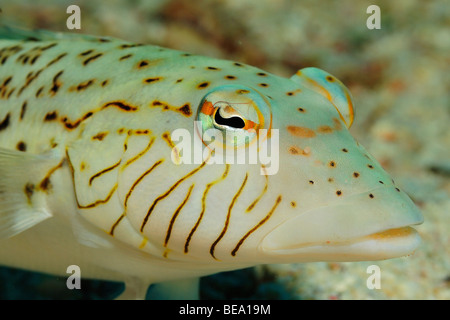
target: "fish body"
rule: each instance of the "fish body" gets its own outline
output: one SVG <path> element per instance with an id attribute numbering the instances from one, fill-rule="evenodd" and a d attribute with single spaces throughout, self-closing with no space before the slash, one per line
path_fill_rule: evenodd
<path id="1" fill-rule="evenodd" d="M 351 94 L 339 80 L 322 70 L 306 67 L 288 80 L 241 63 L 199 56 L 156 46 L 129 43 L 118 39 L 47 33 L 31 33 L 3 28 L 0 36 L 0 263 L 64 276 L 69 265 L 79 265 L 84 277 L 148 284 L 168 281 L 178 287 L 184 279 L 266 263 L 377 260 L 405 255 L 417 248 L 420 238 L 410 226 L 422 222 L 422 216 L 410 199 L 347 130 L 354 118 Z"/>

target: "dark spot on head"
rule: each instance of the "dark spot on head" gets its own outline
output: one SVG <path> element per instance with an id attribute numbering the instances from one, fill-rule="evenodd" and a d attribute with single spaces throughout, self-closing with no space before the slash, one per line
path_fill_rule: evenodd
<path id="1" fill-rule="evenodd" d="M 313 180 L 309 180 L 309 184 L 312 184 L 310 185 L 314 184 L 314 181 Z"/>
<path id="2" fill-rule="evenodd" d="M 369 197 L 373 199 L 374 197 L 375 196 L 371 193 L 370 195 L 369 193 Z"/>
<path id="3" fill-rule="evenodd" d="M 237 90 L 236 93 L 239 94 L 246 94 L 251 92 L 249 90 L 241 89 L 239 90 Z"/>
<path id="4" fill-rule="evenodd" d="M 203 82 L 197 85 L 198 90 L 199 89 L 202 89 L 208 87 L 210 83 L 208 82 Z"/>
<path id="5" fill-rule="evenodd" d="M 83 61 L 83 65 L 85 66 L 92 61 L 93 61 L 98 58 L 102 56 L 103 54 L 104 53 L 99 53 L 95 55 L 90 57 L 87 59 Z"/>
<path id="6" fill-rule="evenodd" d="M 336 167 L 336 165 L 335 161 L 330 161 L 329 164 L 330 167 Z"/>
<path id="7" fill-rule="evenodd" d="M 341 149 L 343 152 L 347 153 L 349 151 L 345 148 Z"/>
<path id="8" fill-rule="evenodd" d="M 234 65 L 239 67 L 243 67 L 243 64 L 236 62 L 234 62 Z"/>
<path id="9" fill-rule="evenodd" d="M 267 87 L 270 86 L 266 83 L 259 83 L 258 85 L 262 87 Z"/>
<path id="10" fill-rule="evenodd" d="M 90 50 L 85 51 L 81 53 L 80 52 L 80 56 L 85 56 L 93 52 L 95 50 L 90 49 Z"/>
<path id="11" fill-rule="evenodd" d="M 53 79 L 53 83 L 52 87 L 51 87 L 49 92 L 53 95 L 55 95 L 61 86 L 61 84 L 58 80 L 58 78 L 62 75 L 64 71 L 62 70 L 55 75 Z"/>
<path id="12" fill-rule="evenodd" d="M 101 141 L 105 138 L 108 133 L 109 132 L 101 132 L 96 135 L 92 137 L 92 140 L 97 140 Z"/>
<path id="13" fill-rule="evenodd" d="M 17 145 L 16 144 L 16 148 L 17 150 L 25 152 L 27 148 L 25 143 L 23 141 L 19 141 Z"/>
<path id="14" fill-rule="evenodd" d="M 260 76 L 267 76 L 267 74 L 263 72 L 258 72 L 257 75 Z"/>
<path id="15" fill-rule="evenodd" d="M 136 111 L 138 108 L 121 101 L 113 101 L 105 104 L 102 108 L 103 109 L 104 109 L 108 107 L 113 106 L 120 108 L 121 110 L 128 111 Z M 88 113 L 88 114 L 92 115 L 92 112 Z"/>
<path id="16" fill-rule="evenodd" d="M 384 182 L 380 180 L 381 181 L 377 181 L 381 184 L 384 184 Z"/>
<path id="17" fill-rule="evenodd" d="M 328 182 L 333 182 L 334 180 L 334 179 L 330 177 L 329 179 L 328 177 Z"/>
<path id="18" fill-rule="evenodd" d="M 147 83 L 152 83 L 158 81 L 162 79 L 161 77 L 154 77 L 152 78 L 148 78 L 144 79 L 144 82 Z"/>
<path id="19" fill-rule="evenodd" d="M 40 48 L 41 51 L 44 51 L 54 47 L 57 46 L 57 43 L 52 43 L 48 45 Z"/>
<path id="20" fill-rule="evenodd" d="M 8 113 L 5 118 L 4 118 L 2 122 L 0 122 L 0 131 L 6 129 L 9 125 L 10 113 Z"/>
<path id="21" fill-rule="evenodd" d="M 400 192 L 400 189 L 396 187 L 395 190 L 399 192 Z"/>
<path id="22" fill-rule="evenodd" d="M 179 111 L 185 115 L 186 116 L 191 116 L 192 114 L 192 112 L 189 104 L 187 102 L 186 104 L 179 108 Z"/>
<path id="23" fill-rule="evenodd" d="M 40 56 L 41 55 L 37 55 L 33 57 L 30 62 L 31 65 L 35 63 Z"/>
<path id="24" fill-rule="evenodd" d="M 334 81 L 334 78 L 331 76 L 327 76 L 326 79 L 327 81 L 332 82 Z"/>
<path id="25" fill-rule="evenodd" d="M 295 209 L 296 205 L 296 202 L 295 201 L 291 201 L 291 203 L 290 203 L 292 207 L 294 207 Z"/>
<path id="26" fill-rule="evenodd" d="M 287 92 L 286 95 L 291 96 L 295 94 L 292 92 Z"/>
<path id="27" fill-rule="evenodd" d="M 63 53 L 61 54 L 57 57 L 48 63 L 47 66 L 48 67 L 59 61 L 61 59 L 67 55 L 67 53 Z"/>
<path id="28" fill-rule="evenodd" d="M 15 88 L 12 88 L 7 95 L 6 98 L 9 99 L 12 94 L 15 90 Z"/>
<path id="29" fill-rule="evenodd" d="M 143 44 L 132 44 L 126 43 L 128 44 L 123 44 L 118 47 L 121 49 L 123 49 L 136 47 L 143 46 Z"/>
<path id="30" fill-rule="evenodd" d="M 103 87 L 107 85 L 109 81 L 107 78 L 106 80 L 102 81 L 101 86 Z"/>
<path id="31" fill-rule="evenodd" d="M 371 169 L 375 168 L 372 166 L 374 165 L 369 164 L 366 166 Z"/>
<path id="32" fill-rule="evenodd" d="M 132 57 L 132 54 L 128 54 L 126 55 L 125 55 L 121 57 L 120 58 L 119 60 L 121 61 L 129 58 Z"/>
<path id="33" fill-rule="evenodd" d="M 22 104 L 20 116 L 20 120 L 22 120 L 24 117 L 26 111 L 27 105 L 27 101 L 23 101 L 25 102 Z"/>
<path id="34" fill-rule="evenodd" d="M 176 82 L 177 83 L 179 83 L 183 81 L 183 78 L 179 78 L 181 79 L 177 79 Z"/>
<path id="35" fill-rule="evenodd" d="M 360 174 L 358 172 L 354 172 L 353 175 L 355 178 L 358 178 Z"/>
<path id="36" fill-rule="evenodd" d="M 42 92 L 44 88 L 43 86 L 41 87 L 37 90 L 35 95 L 37 99 L 39 97 L 40 97 Z"/>
<path id="37" fill-rule="evenodd" d="M 182 53 L 181 56 L 188 57 L 188 56 L 192 56 L 192 54 L 188 53 Z"/>
<path id="38" fill-rule="evenodd" d="M 337 196 L 341 196 L 342 195 L 342 191 L 341 190 L 337 190 L 336 193 Z"/>
<path id="39" fill-rule="evenodd" d="M 79 84 L 76 88 L 77 91 L 81 91 L 88 88 L 89 86 L 93 84 L 95 80 L 94 79 L 90 79 L 92 80 L 89 80 L 85 82 Z"/>
<path id="40" fill-rule="evenodd" d="M 51 111 L 53 112 L 48 112 L 45 117 L 44 120 L 45 121 L 52 121 L 56 119 L 57 117 L 57 112 L 55 111 Z"/>
<path id="41" fill-rule="evenodd" d="M 300 107 L 297 109 L 298 111 L 304 113 L 305 111 L 305 109 Z"/>
<path id="42" fill-rule="evenodd" d="M 209 66 L 205 69 L 212 70 L 220 70 L 220 68 Z"/>
<path id="43" fill-rule="evenodd" d="M 140 61 L 138 65 L 138 68 L 142 68 L 149 65 L 149 61 L 147 60 L 142 60 L 144 61 Z"/>
<path id="44" fill-rule="evenodd" d="M 229 75 L 225 76 L 225 79 L 231 80 L 235 80 L 236 78 L 236 77 L 232 75 Z"/>
<path id="45" fill-rule="evenodd" d="M 5 79 L 2 86 L 7 86 L 12 79 L 14 77 L 10 76 L 9 77 Z"/>

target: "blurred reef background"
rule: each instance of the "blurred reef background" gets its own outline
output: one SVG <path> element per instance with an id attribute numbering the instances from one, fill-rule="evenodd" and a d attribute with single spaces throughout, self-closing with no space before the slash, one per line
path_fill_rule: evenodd
<path id="1" fill-rule="evenodd" d="M 313 263 L 263 266 L 206 277 L 201 281 L 201 297 L 205 299 L 450 299 L 450 35 L 450 4 L 444 0 L 417 1 L 405 0 L 387 1 L 241 0 L 215 1 L 163 0 L 105 1 L 91 0 L 69 1 L 3 0 L 0 4 L 0 23 L 25 28 L 39 28 L 66 32 L 67 7 L 73 3 L 81 7 L 81 30 L 75 32 L 121 38 L 128 41 L 153 44 L 198 54 L 238 61 L 256 66 L 278 75 L 289 77 L 303 67 L 314 66 L 328 71 L 346 84 L 354 96 L 356 115 L 351 132 L 383 166 L 421 209 L 426 222 L 416 228 L 424 240 L 413 256 L 384 261 L 351 263 Z M 112 299 L 123 289 L 122 284 L 88 280 L 82 280 L 82 290 L 67 291 L 65 279 L 0 266 L 0 299 Z M 381 30 L 370 30 L 366 27 L 367 7 L 376 3 L 381 9 Z M 381 289 L 369 290 L 366 285 L 368 265 L 377 264 L 381 270 Z"/>

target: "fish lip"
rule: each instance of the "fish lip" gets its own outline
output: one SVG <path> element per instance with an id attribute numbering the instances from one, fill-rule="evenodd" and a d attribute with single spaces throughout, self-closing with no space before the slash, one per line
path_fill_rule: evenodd
<path id="1" fill-rule="evenodd" d="M 261 250 L 272 257 L 276 261 L 285 261 L 286 263 L 299 262 L 330 261 L 336 262 L 367 261 L 382 260 L 404 256 L 413 254 L 420 244 L 421 240 L 419 233 L 409 225 L 401 228 L 390 229 L 360 237 L 343 241 L 326 241 L 322 243 L 313 243 L 303 244 L 297 247 L 283 248 L 268 251 L 260 247 Z"/>
<path id="2" fill-rule="evenodd" d="M 407 195 L 387 188 L 380 187 L 349 196 L 345 201 L 334 201 L 326 206 L 313 208 L 288 219 L 277 226 L 262 239 L 258 249 L 268 257 L 276 257 L 288 263 L 292 262 L 313 261 L 355 261 L 384 259 L 406 255 L 414 251 L 420 243 L 420 236 L 411 226 L 423 223 L 423 216 Z M 367 200 L 371 194 L 375 194 L 377 201 Z"/>
<path id="3" fill-rule="evenodd" d="M 315 246 L 330 246 L 328 247 L 336 246 L 334 247 L 344 246 L 370 240 L 381 241 L 389 241 L 393 239 L 398 239 L 402 237 L 409 237 L 412 233 L 417 232 L 411 225 L 403 226 L 403 227 L 388 229 L 358 237 L 346 239 L 341 241 L 335 241 L 327 240 L 320 242 L 316 242 L 304 243 L 294 246 L 279 249 L 284 250 L 297 249 Z"/>

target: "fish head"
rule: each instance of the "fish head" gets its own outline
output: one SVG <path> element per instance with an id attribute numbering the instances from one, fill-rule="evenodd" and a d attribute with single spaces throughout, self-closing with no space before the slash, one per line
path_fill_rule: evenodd
<path id="1" fill-rule="evenodd" d="M 422 223 L 423 216 L 408 196 L 398 188 L 382 167 L 352 136 L 349 131 L 354 115 L 352 98 L 348 90 L 338 79 L 319 69 L 308 68 L 300 71 L 290 79 L 283 78 L 250 69 L 252 74 L 237 82 L 212 81 L 208 89 L 191 97 L 194 116 L 175 126 L 182 129 L 170 134 L 173 147 L 171 151 L 170 173 L 178 178 L 165 188 L 177 200 L 164 222 L 156 223 L 157 218 L 143 231 L 146 237 L 160 243 L 162 238 L 171 240 L 165 242 L 167 257 L 178 260 L 212 261 L 235 265 L 252 265 L 262 263 L 285 263 L 315 261 L 353 261 L 386 259 L 406 255 L 414 251 L 420 242 L 419 234 L 409 226 Z M 176 143 L 184 131 L 190 132 L 180 143 Z M 196 163 L 196 151 L 201 150 Z M 143 226 L 140 218 L 136 224 Z"/>

